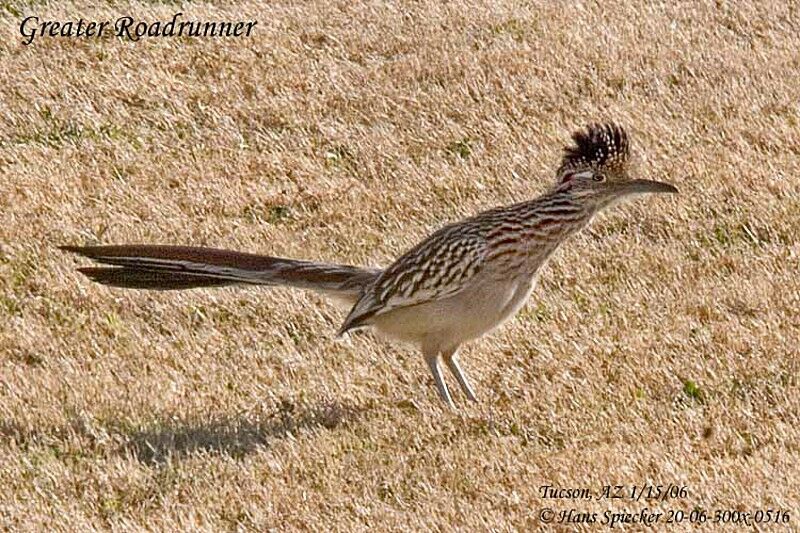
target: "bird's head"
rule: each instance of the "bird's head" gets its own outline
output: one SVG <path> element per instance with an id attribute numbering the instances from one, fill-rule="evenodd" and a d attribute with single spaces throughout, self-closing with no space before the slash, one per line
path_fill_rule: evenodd
<path id="1" fill-rule="evenodd" d="M 612 123 L 590 125 L 572 135 L 573 145 L 565 147 L 561 165 L 558 170 L 558 189 L 568 190 L 576 196 L 595 205 L 600 209 L 632 195 L 650 193 L 678 193 L 677 188 L 670 184 L 653 180 L 633 179 L 629 174 L 630 147 L 627 134 L 622 127 Z"/>

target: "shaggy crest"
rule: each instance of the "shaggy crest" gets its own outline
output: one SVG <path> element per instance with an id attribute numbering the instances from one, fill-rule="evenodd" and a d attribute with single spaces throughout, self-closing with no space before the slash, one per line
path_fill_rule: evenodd
<path id="1" fill-rule="evenodd" d="M 624 170 L 629 158 L 629 144 L 626 132 L 622 127 L 612 123 L 592 124 L 585 129 L 576 131 L 572 136 L 575 145 L 565 147 L 561 165 L 559 169 L 559 175 L 563 176 L 570 171 L 578 171 L 583 169 L 602 170 L 617 172 Z"/>

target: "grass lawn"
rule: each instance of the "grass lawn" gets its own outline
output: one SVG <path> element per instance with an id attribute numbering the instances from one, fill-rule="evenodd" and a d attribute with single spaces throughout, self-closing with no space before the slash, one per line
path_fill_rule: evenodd
<path id="1" fill-rule="evenodd" d="M 605 512 L 661 511 L 660 530 L 671 513 L 789 511 L 789 528 L 800 528 L 800 110 L 800 10 L 790 2 L 690 2 L 675 6 L 645 2 L 363 2 L 310 0 L 231 3 L 20 2 L 0 0 L 0 528 L 15 530 L 465 530 L 599 529 Z M 225 288 L 166 293 L 111 289 L 91 283 L 74 270 L 79 261 L 57 250 L 60 244 L 160 243 L 196 245 L 365 265 L 385 265 L 436 228 L 484 209 L 533 197 L 548 189 L 572 130 L 604 119 L 622 123 L 630 133 L 639 177 L 675 182 L 681 195 L 640 199 L 606 214 L 562 248 L 544 271 L 528 306 L 501 330 L 464 348 L 461 359 L 482 401 L 471 406 L 457 393 L 458 413 L 444 411 L 418 351 L 361 334 L 342 342 L 332 337 L 347 312 L 317 295 L 283 289 Z M 170 20 L 177 11 L 187 20 L 258 20 L 249 38 L 39 38 L 24 46 L 19 22 L 30 14 L 45 20 Z M 620 484 L 628 491 L 662 485 L 674 498 L 576 499 Z M 595 524 L 567 523 L 569 510 L 597 520 Z M 552 523 L 542 523 L 542 509 L 556 513 Z"/>

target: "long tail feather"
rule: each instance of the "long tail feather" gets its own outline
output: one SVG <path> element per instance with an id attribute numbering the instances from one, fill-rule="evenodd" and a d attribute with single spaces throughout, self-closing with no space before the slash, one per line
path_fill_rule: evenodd
<path id="1" fill-rule="evenodd" d="M 319 291 L 352 300 L 358 297 L 366 286 L 376 278 L 381 270 L 274 257 L 208 248 L 158 245 L 114 245 L 110 246 L 60 246 L 62 250 L 78 254 L 111 267 L 85 267 L 78 270 L 98 283 L 116 287 L 163 290 L 221 286 L 236 284 L 283 285 Z"/>
<path id="2" fill-rule="evenodd" d="M 195 288 L 226 286 L 234 283 L 229 281 L 182 273 L 162 272 L 128 268 L 108 267 L 82 267 L 77 270 L 93 281 L 104 285 L 121 288 L 160 290 L 179 290 Z"/>

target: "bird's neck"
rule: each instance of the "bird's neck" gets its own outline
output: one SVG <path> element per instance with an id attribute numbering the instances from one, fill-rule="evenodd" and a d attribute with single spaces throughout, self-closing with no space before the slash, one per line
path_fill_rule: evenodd
<path id="1" fill-rule="evenodd" d="M 579 195 L 575 195 L 570 191 L 557 189 L 527 203 L 524 218 L 527 228 L 545 238 L 552 238 L 560 241 L 564 238 L 580 230 L 588 224 L 596 212 L 592 203 L 587 201 Z"/>
<path id="2" fill-rule="evenodd" d="M 528 250 L 529 273 L 533 274 L 543 266 L 562 243 L 588 225 L 596 213 L 595 209 L 588 203 L 568 192 L 556 190 L 530 202 L 525 210 L 523 235 L 526 249 Z"/>

